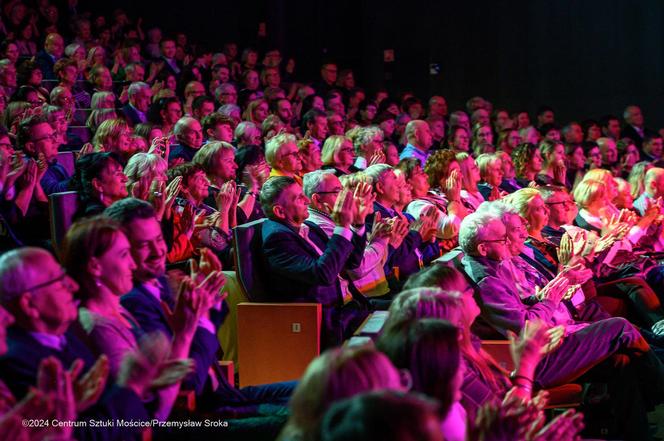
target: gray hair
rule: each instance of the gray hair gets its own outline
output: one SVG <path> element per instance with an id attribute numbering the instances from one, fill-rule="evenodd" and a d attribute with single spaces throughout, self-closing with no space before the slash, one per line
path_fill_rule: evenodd
<path id="1" fill-rule="evenodd" d="M 294 135 L 286 133 L 281 133 L 267 140 L 265 147 L 265 158 L 267 163 L 274 168 L 278 150 L 280 150 L 282 146 L 288 143 L 292 143 L 297 144 L 297 140 Z"/>
<path id="2" fill-rule="evenodd" d="M 275 219 L 273 209 L 285 189 L 297 182 L 292 178 L 284 176 L 275 176 L 268 179 L 261 188 L 260 193 L 260 201 L 261 207 L 266 217 L 273 220 Z"/>
<path id="3" fill-rule="evenodd" d="M 364 174 L 371 179 L 372 186 L 375 187 L 376 183 L 380 181 L 384 174 L 390 171 L 392 171 L 395 169 L 393 167 L 386 164 L 376 164 L 371 166 L 364 170 Z"/>
<path id="4" fill-rule="evenodd" d="M 147 83 L 143 82 L 134 82 L 129 85 L 127 93 L 129 98 L 132 98 L 140 93 L 145 90 L 151 90 L 150 86 Z"/>
<path id="5" fill-rule="evenodd" d="M 38 261 L 46 256 L 53 257 L 47 251 L 41 248 L 33 247 L 23 247 L 6 252 L 0 256 L 0 301 L 4 304 L 15 299 L 26 290 L 31 282 L 37 274 L 41 273 L 41 266 Z"/>
<path id="6" fill-rule="evenodd" d="M 182 116 L 176 123 L 173 129 L 173 133 L 174 133 L 176 137 L 178 137 L 187 129 L 189 124 L 198 120 L 188 116 Z"/>
<path id="7" fill-rule="evenodd" d="M 356 152 L 360 151 L 362 147 L 368 144 L 374 140 L 378 135 L 383 136 L 383 132 L 379 127 L 375 126 L 368 126 L 360 129 L 357 134 L 353 139 L 354 141 Z"/>
<path id="8" fill-rule="evenodd" d="M 499 219 L 499 217 L 485 209 L 486 210 L 473 212 L 464 218 L 461 223 L 459 233 L 459 244 L 466 255 L 477 255 L 477 248 L 480 242 L 479 238 L 480 232 L 492 222 Z"/>
<path id="9" fill-rule="evenodd" d="M 234 85 L 230 83 L 223 83 L 216 88 L 214 92 L 215 98 L 218 101 L 220 101 L 221 95 L 224 92 L 231 89 L 236 92 L 236 89 Z"/>
<path id="10" fill-rule="evenodd" d="M 234 133 L 234 137 L 237 142 L 244 144 L 248 144 L 254 132 L 260 135 L 261 131 L 255 123 L 248 121 L 243 121 L 236 126 Z"/>
<path id="11" fill-rule="evenodd" d="M 77 43 L 71 43 L 65 47 L 64 52 L 66 57 L 71 58 L 79 48 L 84 48 L 81 44 Z"/>
<path id="12" fill-rule="evenodd" d="M 131 157 L 125 167 L 124 172 L 128 179 L 127 183 L 127 187 L 140 180 L 144 177 L 154 178 L 157 173 L 161 173 L 166 174 L 168 167 L 166 160 L 155 154 L 140 152 L 138 152 Z"/>
<path id="13" fill-rule="evenodd" d="M 319 191 L 322 184 L 326 176 L 334 173 L 334 169 L 327 169 L 323 170 L 315 170 L 311 172 L 307 173 L 303 176 L 303 190 L 305 195 L 309 198 L 315 193 Z"/>
<path id="14" fill-rule="evenodd" d="M 241 114 L 241 108 L 238 106 L 234 104 L 226 104 L 218 108 L 217 112 L 228 117 L 232 118 L 233 113 L 236 113 Z"/>
<path id="15" fill-rule="evenodd" d="M 478 213 L 482 213 L 487 214 L 500 219 L 504 222 L 507 215 L 514 215 L 521 216 L 517 209 L 499 200 L 495 201 L 486 201 L 481 204 L 476 211 Z"/>

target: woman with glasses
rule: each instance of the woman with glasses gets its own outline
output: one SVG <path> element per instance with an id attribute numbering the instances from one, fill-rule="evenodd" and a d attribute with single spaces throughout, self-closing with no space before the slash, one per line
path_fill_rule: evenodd
<path id="1" fill-rule="evenodd" d="M 322 167 L 324 169 L 333 169 L 335 174 L 337 177 L 351 173 L 350 167 L 353 165 L 354 157 L 354 150 L 352 141 L 344 136 L 332 135 L 325 140 L 321 153 Z"/>

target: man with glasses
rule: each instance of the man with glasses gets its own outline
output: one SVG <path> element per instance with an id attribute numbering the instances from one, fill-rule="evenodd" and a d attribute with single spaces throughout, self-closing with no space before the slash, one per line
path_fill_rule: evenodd
<path id="1" fill-rule="evenodd" d="M 222 106 L 230 104 L 235 105 L 237 104 L 237 98 L 238 96 L 237 91 L 234 85 L 230 83 L 224 83 L 219 86 L 215 91 L 215 98 L 221 107 Z"/>
<path id="2" fill-rule="evenodd" d="M 78 319 L 77 302 L 73 295 L 79 288 L 76 282 L 66 274 L 51 254 L 41 248 L 21 248 L 6 253 L 0 257 L 0 302 L 15 317 L 15 323 L 7 332 L 8 351 L 0 360 L 0 376 L 19 401 L 35 386 L 45 380 L 37 376 L 44 370 L 40 366 L 46 358 L 53 357 L 66 369 L 70 369 L 74 363 L 82 363 L 81 369 L 73 367 L 72 371 L 89 372 L 91 382 L 86 383 L 84 375 L 73 374 L 75 407 L 82 419 L 105 419 L 149 420 L 148 415 L 141 398 L 152 379 L 139 371 L 145 368 L 137 363 L 130 367 L 127 375 L 116 383 L 106 382 L 107 362 L 95 360 L 93 353 L 84 343 L 77 338 L 70 325 Z M 75 439 L 123 439 L 131 434 L 128 429 L 108 428 L 96 430 L 90 428 L 77 428 L 75 432 Z"/>
<path id="3" fill-rule="evenodd" d="M 262 226 L 263 256 L 265 264 L 265 285 L 270 287 L 269 291 L 274 301 L 301 302 L 314 302 L 322 304 L 323 324 L 321 343 L 324 348 L 338 345 L 351 336 L 367 315 L 366 308 L 354 298 L 346 280 L 341 277 L 356 246 L 362 245 L 355 239 L 351 227 L 357 216 L 353 194 L 343 189 L 338 196 L 333 196 L 337 188 L 330 187 L 329 197 L 321 196 L 334 202 L 330 215 L 332 230 L 328 240 L 318 237 L 305 222 L 309 215 L 308 207 L 310 200 L 303 192 L 302 188 L 292 177 L 276 176 L 267 180 L 261 189 L 260 202 L 267 219 Z"/>
<path id="4" fill-rule="evenodd" d="M 35 115 L 26 119 L 20 124 L 17 139 L 18 147 L 23 150 L 28 158 L 37 161 L 43 161 L 43 165 L 40 168 L 40 186 L 36 188 L 38 197 L 40 198 L 40 191 L 43 190 L 44 195 L 65 191 L 69 190 L 71 177 L 64 167 L 57 162 L 58 146 L 59 148 L 58 135 L 43 115 Z M 42 199 L 46 200 L 45 195 Z"/>
<path id="5" fill-rule="evenodd" d="M 573 225 L 574 220 L 578 212 L 578 208 L 566 188 L 558 186 L 543 186 L 538 188 L 541 196 L 545 204 L 549 211 L 548 224 L 542 230 L 542 234 L 544 238 L 559 246 L 562 238 L 565 232 L 562 225 Z"/>
<path id="6" fill-rule="evenodd" d="M 520 292 L 516 280 L 529 277 L 511 261 L 513 249 L 509 237 L 520 238 L 524 235 L 515 231 L 507 218 L 511 215 L 494 203 L 485 203 L 476 211 L 462 220 L 458 241 L 465 255 L 462 259 L 463 270 L 476 286 L 475 295 L 482 314 L 475 323 L 475 329 L 488 324 L 493 332 L 505 337 L 522 332 L 528 321 L 541 321 L 550 328 L 548 344 L 541 349 L 547 352 L 536 368 L 534 378 L 527 379 L 537 388 L 549 388 L 573 381 L 584 374 L 601 377 L 603 382 L 608 382 L 614 414 L 629 415 L 623 429 L 627 434 L 645 421 L 633 422 L 638 417 L 645 417 L 645 411 L 640 416 L 641 394 L 646 390 L 638 384 L 648 385 L 648 397 L 659 403 L 664 397 L 664 368 L 638 330 L 624 318 L 609 316 L 602 310 L 576 312 L 587 321 L 582 321 L 571 313 L 561 314 L 566 309 L 559 307 L 568 292 L 570 282 L 564 270 L 540 290 L 535 290 L 531 296 Z M 638 436 L 629 436 L 625 439 L 642 439 Z M 484 333 L 480 337 L 489 337 Z"/>

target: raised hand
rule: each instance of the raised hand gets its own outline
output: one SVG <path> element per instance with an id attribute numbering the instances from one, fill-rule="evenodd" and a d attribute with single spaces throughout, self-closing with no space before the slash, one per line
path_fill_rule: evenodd
<path id="1" fill-rule="evenodd" d="M 166 158 L 166 150 L 168 146 L 168 137 L 155 137 L 153 140 L 151 145 L 148 151 L 148 154 L 154 154 L 163 158 Z"/>
<path id="2" fill-rule="evenodd" d="M 200 251 L 201 255 L 199 264 L 195 259 L 190 259 L 190 278 L 197 284 L 201 284 L 209 275 L 215 271 L 222 271 L 222 265 L 218 257 L 208 248 L 203 247 Z"/>
<path id="3" fill-rule="evenodd" d="M 565 185 L 567 179 L 566 174 L 567 171 L 566 166 L 563 160 L 559 160 L 553 164 L 553 174 L 554 179 L 558 184 Z"/>
<path id="4" fill-rule="evenodd" d="M 373 223 L 371 232 L 367 235 L 367 243 L 370 243 L 377 239 L 382 238 L 389 238 L 391 234 L 391 229 L 392 227 L 388 219 L 383 220 L 380 212 L 376 212 Z"/>
<path id="5" fill-rule="evenodd" d="M 391 225 L 389 244 L 394 248 L 398 248 L 402 243 L 404 239 L 407 235 L 409 231 L 409 224 L 407 220 L 400 217 L 397 217 L 385 220 Z"/>
<path id="6" fill-rule="evenodd" d="M 353 221 L 353 194 L 347 189 L 343 189 L 338 195 L 333 209 L 331 215 L 331 217 L 337 226 L 340 226 L 345 228 L 349 228 Z"/>
<path id="7" fill-rule="evenodd" d="M 451 202 L 459 202 L 461 197 L 460 198 L 461 186 L 461 176 L 459 170 L 453 169 L 448 178 L 445 180 L 444 191 L 448 201 Z"/>
<path id="8" fill-rule="evenodd" d="M 228 181 L 223 184 L 220 189 L 215 199 L 217 206 L 217 210 L 224 213 L 228 213 L 234 200 L 236 197 L 236 185 L 234 181 Z"/>
<path id="9" fill-rule="evenodd" d="M 380 150 L 378 150 L 373 153 L 369 159 L 368 164 L 368 166 L 385 163 L 386 159 L 384 153 Z"/>
<path id="10" fill-rule="evenodd" d="M 530 372 L 534 371 L 535 366 L 540 362 L 545 347 L 549 341 L 547 333 L 548 328 L 544 322 L 540 321 L 526 321 L 518 337 L 513 331 L 508 331 L 508 339 L 510 343 L 510 351 L 517 373 L 521 369 L 526 369 Z"/>
<path id="11" fill-rule="evenodd" d="M 108 358 L 105 355 L 101 355 L 87 373 L 79 379 L 80 374 L 83 366 L 82 362 L 76 362 L 71 366 L 70 373 L 74 382 L 74 391 L 76 399 L 76 409 L 78 413 L 83 412 L 98 401 L 105 388 L 110 370 Z"/>
<path id="12" fill-rule="evenodd" d="M 419 233 L 423 242 L 431 241 L 435 235 L 437 228 L 438 212 L 434 206 L 429 206 L 422 211 L 419 218 L 411 224 L 410 229 Z"/>
<path id="13" fill-rule="evenodd" d="M 195 208 L 190 204 L 186 204 L 181 215 L 180 221 L 180 225 L 181 233 L 189 238 L 191 238 L 195 228 L 195 219 L 196 221 L 195 212 Z"/>
<path id="14" fill-rule="evenodd" d="M 355 207 L 353 225 L 364 225 L 368 215 L 373 212 L 373 203 L 375 199 L 375 196 L 371 185 L 365 182 L 362 182 L 357 185 L 353 194 L 354 203 Z"/>

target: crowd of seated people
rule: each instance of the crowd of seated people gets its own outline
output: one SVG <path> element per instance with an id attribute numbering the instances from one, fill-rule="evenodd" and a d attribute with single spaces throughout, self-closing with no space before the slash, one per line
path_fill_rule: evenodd
<path id="1" fill-rule="evenodd" d="M 603 414 L 584 432 L 631 440 L 653 439 L 647 414 L 664 401 L 664 130 L 651 130 L 638 105 L 626 105 L 623 115 L 559 122 L 552 108 L 542 105 L 534 115 L 473 96 L 459 109 L 449 109 L 444 96 L 419 97 L 357 86 L 352 71 L 326 59 L 317 78 L 303 78 L 261 30 L 253 47 L 240 48 L 232 42 L 209 47 L 189 40 L 183 31 L 169 36 L 156 26 L 144 33 L 141 19 L 118 9 L 109 17 L 43 2 L 13 1 L 2 4 L 0 61 L 0 440 L 69 440 L 184 439 L 213 434 L 212 429 L 183 432 L 155 426 L 30 425 L 24 421 L 159 420 L 221 418 L 231 423 L 218 434 L 231 439 L 341 440 L 465 439 L 574 440 L 583 430 L 583 415 Z M 260 226 L 253 258 L 268 302 L 321 304 L 321 349 L 299 380 L 238 388 L 221 371 L 219 329 L 232 313 L 226 298 L 227 277 L 237 277 L 238 256 L 249 251 L 234 246 L 234 228 L 253 222 Z M 581 411 L 547 414 L 548 390 L 572 383 L 588 385 Z M 374 311 L 387 311 L 387 319 L 375 343 L 349 347 L 347 342 Z M 482 347 L 482 340 L 509 340 L 514 368 L 511 373 Z M 62 236 L 52 233 L 64 221 L 52 207 L 65 193 L 74 196 Z M 183 415 L 179 400 L 187 394 L 196 398 L 194 412 Z"/>

